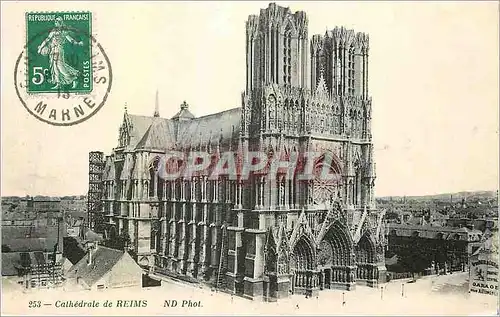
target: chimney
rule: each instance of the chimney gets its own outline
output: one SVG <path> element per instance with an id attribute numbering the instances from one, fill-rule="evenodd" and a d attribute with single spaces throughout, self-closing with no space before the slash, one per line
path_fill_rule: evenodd
<path id="1" fill-rule="evenodd" d="M 90 247 L 89 249 L 89 254 L 87 264 L 90 265 L 91 265 L 92 261 L 92 251 Z"/>
<path id="2" fill-rule="evenodd" d="M 88 248 L 88 254 L 89 254 L 87 262 L 88 265 L 91 265 L 93 260 L 93 254 L 94 250 L 93 252 L 95 246 L 93 242 L 91 243 L 89 243 Z"/>

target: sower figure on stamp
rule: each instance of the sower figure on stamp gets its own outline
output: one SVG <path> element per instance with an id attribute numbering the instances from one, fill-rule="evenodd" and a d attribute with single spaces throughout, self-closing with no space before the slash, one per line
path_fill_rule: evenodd
<path id="1" fill-rule="evenodd" d="M 72 88 L 76 88 L 79 71 L 66 63 L 64 51 L 64 45 L 67 41 L 72 44 L 75 45 L 83 46 L 83 42 L 74 40 L 68 33 L 68 31 L 63 29 L 63 22 L 61 17 L 57 17 L 55 20 L 55 28 L 51 30 L 47 37 L 38 47 L 38 53 L 44 56 L 49 56 L 49 60 L 51 75 L 51 82 L 55 84 L 51 89 L 58 89 L 63 85 L 67 85 L 72 84 Z"/>

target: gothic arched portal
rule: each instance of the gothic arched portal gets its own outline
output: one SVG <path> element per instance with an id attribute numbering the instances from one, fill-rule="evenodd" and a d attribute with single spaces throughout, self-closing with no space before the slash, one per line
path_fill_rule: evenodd
<path id="1" fill-rule="evenodd" d="M 298 241 L 294 247 L 290 265 L 292 269 L 299 270 L 313 270 L 313 264 L 314 260 L 313 249 L 311 243 L 303 235 Z"/>
<path id="2" fill-rule="evenodd" d="M 376 255 L 376 251 L 375 244 L 369 235 L 365 233 L 360 239 L 355 249 L 356 260 L 357 270 L 357 278 L 360 280 L 371 280 L 375 279 L 377 274 Z"/>
<path id="3" fill-rule="evenodd" d="M 355 253 L 356 255 L 356 262 L 360 264 L 363 263 L 374 263 L 375 261 L 375 247 L 373 243 L 368 237 L 367 235 L 363 235 L 359 241 L 357 245 Z"/>
<path id="4" fill-rule="evenodd" d="M 338 221 L 336 221 L 329 228 L 319 246 L 318 257 L 318 265 L 322 272 L 322 282 L 325 288 L 329 288 L 338 286 L 344 288 L 345 283 L 350 283 L 354 281 L 354 272 L 352 269 L 353 262 L 352 264 L 353 243 L 346 228 Z"/>
<path id="5" fill-rule="evenodd" d="M 352 242 L 348 232 L 346 228 L 337 220 L 335 223 L 331 225 L 329 229 L 325 235 L 322 241 L 328 241 L 332 248 L 332 253 L 333 253 L 331 265 L 338 266 L 347 266 L 352 265 L 351 261 L 352 247 Z"/>
<path id="6" fill-rule="evenodd" d="M 314 243 L 303 235 L 297 242 L 290 257 L 290 269 L 292 276 L 292 292 L 307 293 L 313 288 L 317 286 L 317 275 L 315 275 L 315 263 L 314 259 L 315 255 L 313 244 Z"/>

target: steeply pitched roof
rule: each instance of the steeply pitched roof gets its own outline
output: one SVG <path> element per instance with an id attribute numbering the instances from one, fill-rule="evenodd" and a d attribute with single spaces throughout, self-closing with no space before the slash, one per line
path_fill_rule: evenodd
<path id="1" fill-rule="evenodd" d="M 208 144 L 209 142 L 213 142 L 222 137 L 222 142 L 229 140 L 233 137 L 237 137 L 240 129 L 241 112 L 240 108 L 236 108 L 201 117 L 180 123 L 179 132 L 177 139 L 177 144 L 181 146 L 185 146 L 201 144 Z"/>
<path id="2" fill-rule="evenodd" d="M 155 117 L 140 116 L 125 114 L 125 121 L 129 128 L 129 132 L 130 140 L 128 148 L 133 149 L 158 150 L 162 151 L 168 149 L 180 147 L 196 146 L 201 144 L 205 145 L 219 141 L 223 143 L 227 143 L 233 138 L 237 137 L 240 129 L 241 112 L 241 108 L 235 108 L 221 112 L 197 118 L 188 110 L 187 105 L 182 104 L 180 111 L 176 115 L 170 119 Z"/>
<path id="3" fill-rule="evenodd" d="M 92 263 L 88 265 L 89 253 L 88 253 L 76 264 L 68 271 L 68 278 L 80 278 L 90 287 L 100 279 L 116 265 L 125 254 L 125 252 L 109 248 L 100 245 L 97 249 L 92 251 Z"/>
<path id="4" fill-rule="evenodd" d="M 66 275 L 70 270 L 73 266 L 73 264 L 67 258 L 63 257 L 60 261 L 62 266 L 64 275 Z"/>
<path id="5" fill-rule="evenodd" d="M 175 136 L 173 124 L 170 120 L 158 117 L 154 117 L 153 121 L 135 148 L 148 149 L 157 149 L 164 150 L 170 148 L 175 145 Z"/>
<path id="6" fill-rule="evenodd" d="M 130 138 L 129 145 L 130 148 L 135 148 L 136 146 L 141 140 L 145 133 L 148 129 L 153 121 L 154 117 L 143 116 L 126 114 L 126 120 L 130 126 L 129 127 L 129 134 Z"/>

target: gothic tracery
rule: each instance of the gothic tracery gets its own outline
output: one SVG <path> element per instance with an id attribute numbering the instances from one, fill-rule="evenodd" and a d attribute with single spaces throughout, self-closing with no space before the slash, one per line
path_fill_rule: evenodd
<path id="1" fill-rule="evenodd" d="M 220 281 L 233 279 L 225 287 L 235 287 L 230 291 L 257 293 L 258 284 L 250 281 L 263 280 L 263 275 L 277 275 L 294 291 L 310 291 L 318 288 L 321 283 L 349 289 L 355 281 L 375 281 L 379 264 L 383 264 L 383 228 L 376 234 L 379 218 L 370 217 L 379 213 L 372 202 L 375 176 L 371 140 L 371 101 L 367 89 L 368 35 L 337 27 L 323 35 L 315 35 L 308 46 L 307 18 L 304 12 L 291 13 L 290 9 L 272 4 L 259 15 L 249 17 L 247 24 L 247 85 L 242 97 L 242 108 L 211 115 L 210 120 L 185 114 L 187 105 L 173 119 L 140 117 L 126 114 L 118 138 L 119 147 L 106 165 L 106 200 L 103 208 L 120 233 L 129 232 L 131 245 L 142 259 L 154 258 L 162 269 L 202 280 Z M 212 180 L 199 174 L 192 178 L 162 181 L 147 159 L 166 149 L 188 151 L 192 149 L 206 150 L 214 161 L 225 151 L 234 151 L 236 143 L 239 149 L 269 152 L 270 155 L 289 157 L 291 153 L 300 155 L 309 151 L 332 153 L 336 160 L 324 159 L 314 163 L 314 179 L 300 180 L 295 174 L 291 181 L 278 177 L 274 183 L 267 180 L 265 172 L 251 174 L 248 180 L 233 180 L 226 175 Z M 267 246 L 260 233 L 273 227 L 272 240 Z M 360 225 L 363 231 L 358 243 L 353 241 L 352 234 Z M 326 168 L 336 179 L 324 179 L 319 176 Z M 121 211 L 120 217 L 115 217 L 113 210 Z M 243 276 L 248 283 L 243 287 Z M 365 211 L 370 215 L 361 217 Z"/>

